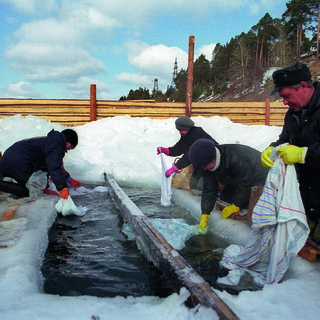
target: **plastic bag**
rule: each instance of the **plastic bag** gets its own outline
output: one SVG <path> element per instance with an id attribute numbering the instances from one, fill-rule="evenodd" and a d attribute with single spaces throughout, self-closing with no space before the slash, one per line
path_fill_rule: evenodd
<path id="1" fill-rule="evenodd" d="M 26 186 L 29 191 L 29 195 L 32 200 L 37 199 L 41 197 L 43 193 L 43 189 L 45 189 L 47 185 L 47 173 L 40 170 L 38 170 L 32 174 L 26 184 Z"/>
<path id="2" fill-rule="evenodd" d="M 58 202 L 56 203 L 55 208 L 56 210 L 64 216 L 73 215 L 82 216 L 85 214 L 85 210 L 84 212 L 79 210 L 74 203 L 71 197 L 69 195 L 68 199 L 60 198 Z"/>

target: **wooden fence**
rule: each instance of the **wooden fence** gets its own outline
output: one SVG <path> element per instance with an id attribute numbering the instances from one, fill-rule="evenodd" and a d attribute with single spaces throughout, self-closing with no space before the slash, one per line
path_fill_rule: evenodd
<path id="1" fill-rule="evenodd" d="M 59 123 L 66 126 L 75 126 L 82 125 L 91 121 L 102 119 L 108 117 L 127 115 L 134 117 L 148 117 L 154 119 L 158 119 L 175 118 L 186 114 L 186 103 L 181 103 L 146 101 L 113 101 L 95 100 L 94 96 L 89 100 L 55 100 L 45 99 L 41 100 L 29 99 L 0 99 L 0 118 L 9 117 L 19 114 L 23 116 L 33 115 L 50 121 Z M 288 107 L 284 106 L 282 102 L 270 102 L 268 98 L 266 102 L 193 102 L 190 116 L 194 117 L 199 116 L 207 117 L 218 116 L 228 117 L 232 122 L 248 125 L 269 125 L 282 126 L 285 114 Z"/>

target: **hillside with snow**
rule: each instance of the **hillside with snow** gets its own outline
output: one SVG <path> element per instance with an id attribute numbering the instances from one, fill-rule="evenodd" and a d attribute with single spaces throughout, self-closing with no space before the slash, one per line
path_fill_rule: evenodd
<path id="1" fill-rule="evenodd" d="M 261 76 L 257 76 L 257 80 L 250 86 L 243 89 L 242 79 L 237 79 L 234 81 L 228 83 L 228 89 L 226 92 L 219 94 L 213 94 L 207 97 L 202 97 L 197 100 L 200 102 L 262 102 L 269 98 L 271 102 L 282 101 L 279 98 L 278 94 L 271 96 L 269 94 L 273 87 L 272 74 L 277 68 L 273 67 L 266 70 Z M 314 81 L 318 81 L 320 77 L 320 63 L 315 61 L 314 56 L 306 55 L 302 58 L 301 62 L 306 63 L 309 67 Z"/>

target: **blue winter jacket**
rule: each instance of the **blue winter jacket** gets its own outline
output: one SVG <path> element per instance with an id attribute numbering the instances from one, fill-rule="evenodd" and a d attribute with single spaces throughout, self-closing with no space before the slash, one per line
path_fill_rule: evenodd
<path id="1" fill-rule="evenodd" d="M 59 191 L 67 187 L 66 179 L 63 174 L 62 165 L 66 150 L 66 140 L 65 135 L 60 132 L 51 130 L 46 137 L 33 138 L 16 142 L 5 151 L 0 161 L 0 172 L 4 173 L 4 174 L 16 179 L 21 182 L 26 182 L 34 172 L 40 170 L 48 172 L 58 191 Z"/>

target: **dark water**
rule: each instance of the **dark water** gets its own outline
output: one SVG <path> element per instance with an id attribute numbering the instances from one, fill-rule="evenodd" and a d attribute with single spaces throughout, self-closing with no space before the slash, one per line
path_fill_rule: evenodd
<path id="1" fill-rule="evenodd" d="M 102 297 L 129 296 L 154 296 L 165 297 L 172 294 L 174 290 L 163 274 L 141 254 L 135 242 L 127 240 L 127 236 L 122 232 L 123 222 L 121 215 L 108 193 L 94 192 L 79 196 L 73 196 L 73 200 L 77 206 L 83 206 L 90 208 L 83 217 L 71 216 L 66 217 L 58 216 L 51 229 L 49 235 L 49 244 L 42 269 L 45 278 L 44 291 L 48 293 L 68 296 L 91 295 Z M 231 293 L 238 294 L 239 290 L 223 288 L 216 284 L 217 278 L 227 275 L 227 271 L 219 266 L 223 249 L 227 244 L 213 238 L 213 234 L 202 234 L 193 236 L 185 242 L 185 247 L 179 252 L 205 280 L 213 287 L 217 289 L 225 289 Z M 148 218 L 176 219 L 183 219 L 192 226 L 198 223 L 186 209 L 173 204 L 167 207 L 160 205 L 161 194 L 159 189 L 129 188 L 122 188 L 131 199 Z"/>
<path id="2" fill-rule="evenodd" d="M 42 269 L 42 273 L 45 278 L 44 291 L 47 293 L 67 296 L 92 295 L 101 297 L 130 296 L 157 296 L 164 297 L 174 293 L 173 289 L 164 276 L 152 263 L 147 261 L 137 247 L 135 241 L 128 241 L 126 236 L 121 231 L 123 223 L 120 213 L 107 193 L 95 192 L 79 196 L 73 196 L 73 200 L 77 206 L 81 205 L 90 208 L 83 217 L 71 216 L 57 218 L 49 233 L 49 244 Z"/>

